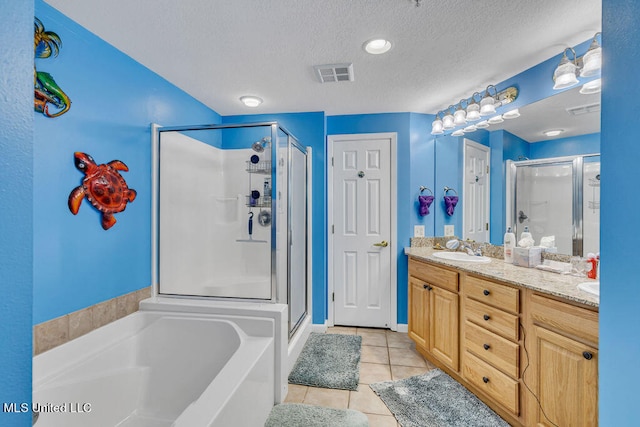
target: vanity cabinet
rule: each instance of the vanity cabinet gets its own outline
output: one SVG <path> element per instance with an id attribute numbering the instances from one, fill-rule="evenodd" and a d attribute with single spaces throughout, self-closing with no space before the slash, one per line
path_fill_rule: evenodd
<path id="1" fill-rule="evenodd" d="M 530 297 L 531 307 L 531 336 L 528 340 L 527 346 L 531 362 L 531 373 L 526 374 L 525 379 L 540 400 L 531 399 L 532 412 L 529 424 L 539 426 L 596 426 L 598 418 L 597 380 L 598 376 L 598 351 L 597 347 L 598 313 L 592 310 L 579 307 L 533 293 Z"/>
<path id="2" fill-rule="evenodd" d="M 563 298 L 549 295 L 470 271 L 409 258 L 409 336 L 423 355 L 465 386 L 512 425 L 519 426 L 597 426 L 598 330 L 598 308 L 583 305 Z"/>
<path id="3" fill-rule="evenodd" d="M 461 277 L 461 286 L 463 298 L 463 306 L 462 377 L 476 388 L 501 405 L 516 417 L 520 415 L 520 357 L 519 329 L 520 319 L 520 289 L 466 274 Z"/>
<path id="4" fill-rule="evenodd" d="M 459 310 L 458 287 L 458 272 L 412 260 L 409 265 L 409 303 L 408 336 L 414 340 L 419 351 L 424 354 L 425 352 L 446 366 L 457 371 L 459 367 Z"/>

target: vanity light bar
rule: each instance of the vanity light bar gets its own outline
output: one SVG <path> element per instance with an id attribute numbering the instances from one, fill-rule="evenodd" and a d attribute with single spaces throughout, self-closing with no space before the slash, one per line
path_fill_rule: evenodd
<path id="1" fill-rule="evenodd" d="M 458 103 L 438 112 L 432 124 L 431 135 L 438 135 L 442 134 L 446 131 L 461 127 L 451 134 L 455 136 L 459 136 L 461 131 L 466 132 L 474 131 L 478 128 L 488 127 L 491 124 L 496 124 L 500 122 L 499 115 L 495 116 L 495 109 L 508 104 L 516 100 L 519 93 L 516 87 L 510 87 L 498 92 L 494 85 L 489 85 L 482 94 L 476 91 L 470 98 L 460 100 Z M 490 116 L 494 116 L 490 119 L 481 121 L 475 125 L 468 126 L 469 122 L 480 120 L 481 116 Z M 518 115 L 503 118 L 512 118 L 520 116 Z"/>

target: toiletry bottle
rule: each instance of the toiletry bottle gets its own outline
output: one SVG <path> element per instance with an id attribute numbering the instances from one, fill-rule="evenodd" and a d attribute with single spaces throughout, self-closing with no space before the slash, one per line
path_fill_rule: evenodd
<path id="1" fill-rule="evenodd" d="M 587 257 L 587 261 L 591 266 L 591 267 L 587 272 L 587 277 L 591 279 L 596 279 L 597 277 L 597 264 L 598 262 L 595 254 L 593 253 L 588 253 Z"/>
<path id="2" fill-rule="evenodd" d="M 264 182 L 264 189 L 263 194 L 265 198 L 270 198 L 271 196 L 271 191 L 270 184 L 268 179 L 265 179 Z"/>
<path id="3" fill-rule="evenodd" d="M 521 233 L 520 240 L 522 240 L 526 238 L 533 239 L 528 226 L 525 226 L 524 229 L 525 230 Z"/>
<path id="4" fill-rule="evenodd" d="M 512 231 L 511 227 L 508 227 L 507 231 L 504 236 L 504 261 L 508 263 L 513 263 L 513 254 L 515 246 L 515 235 Z"/>

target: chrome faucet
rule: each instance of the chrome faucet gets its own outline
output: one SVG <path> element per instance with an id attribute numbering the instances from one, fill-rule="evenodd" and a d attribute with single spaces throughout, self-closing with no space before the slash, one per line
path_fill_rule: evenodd
<path id="1" fill-rule="evenodd" d="M 473 249 L 471 245 L 467 242 L 461 241 L 461 246 L 465 251 L 466 249 L 467 254 L 471 256 L 475 256 L 476 254 Z"/>
<path id="2" fill-rule="evenodd" d="M 445 246 L 449 249 L 453 251 L 457 251 L 457 250 L 461 249 L 466 251 L 468 255 L 473 256 L 482 256 L 482 251 L 480 245 L 475 251 L 469 241 L 465 241 L 456 239 L 452 239 L 447 241 Z"/>

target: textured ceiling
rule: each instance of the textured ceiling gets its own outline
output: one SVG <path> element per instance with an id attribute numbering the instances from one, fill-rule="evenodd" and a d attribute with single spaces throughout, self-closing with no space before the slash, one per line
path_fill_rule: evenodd
<path id="1" fill-rule="evenodd" d="M 529 142 L 538 142 L 600 132 L 600 110 L 578 115 L 568 114 L 567 109 L 597 104 L 599 106 L 601 98 L 600 93 L 586 95 L 578 93 L 581 87 L 578 86 L 570 90 L 564 91 L 519 109 L 522 117 L 511 120 L 506 120 L 498 125 L 492 125 L 488 130 L 504 129 Z M 548 137 L 542 132 L 554 129 L 561 129 L 565 131 L 554 137 Z"/>
<path id="2" fill-rule="evenodd" d="M 410 0 L 46 0 L 49 4 L 111 44 L 223 115 L 284 112 L 325 111 L 328 115 L 385 112 L 412 112 L 433 113 L 491 84 L 495 84 L 561 52 L 564 47 L 588 40 L 601 26 L 601 0 L 422 0 L 419 8 Z M 353 62 L 355 81 L 320 84 L 314 74 L 313 65 Z M 373 56 L 362 51 L 363 41 L 382 36 L 394 42 L 392 50 L 385 55 Z M 247 94 L 257 95 L 265 100 L 259 108 L 248 109 L 237 98 Z"/>

